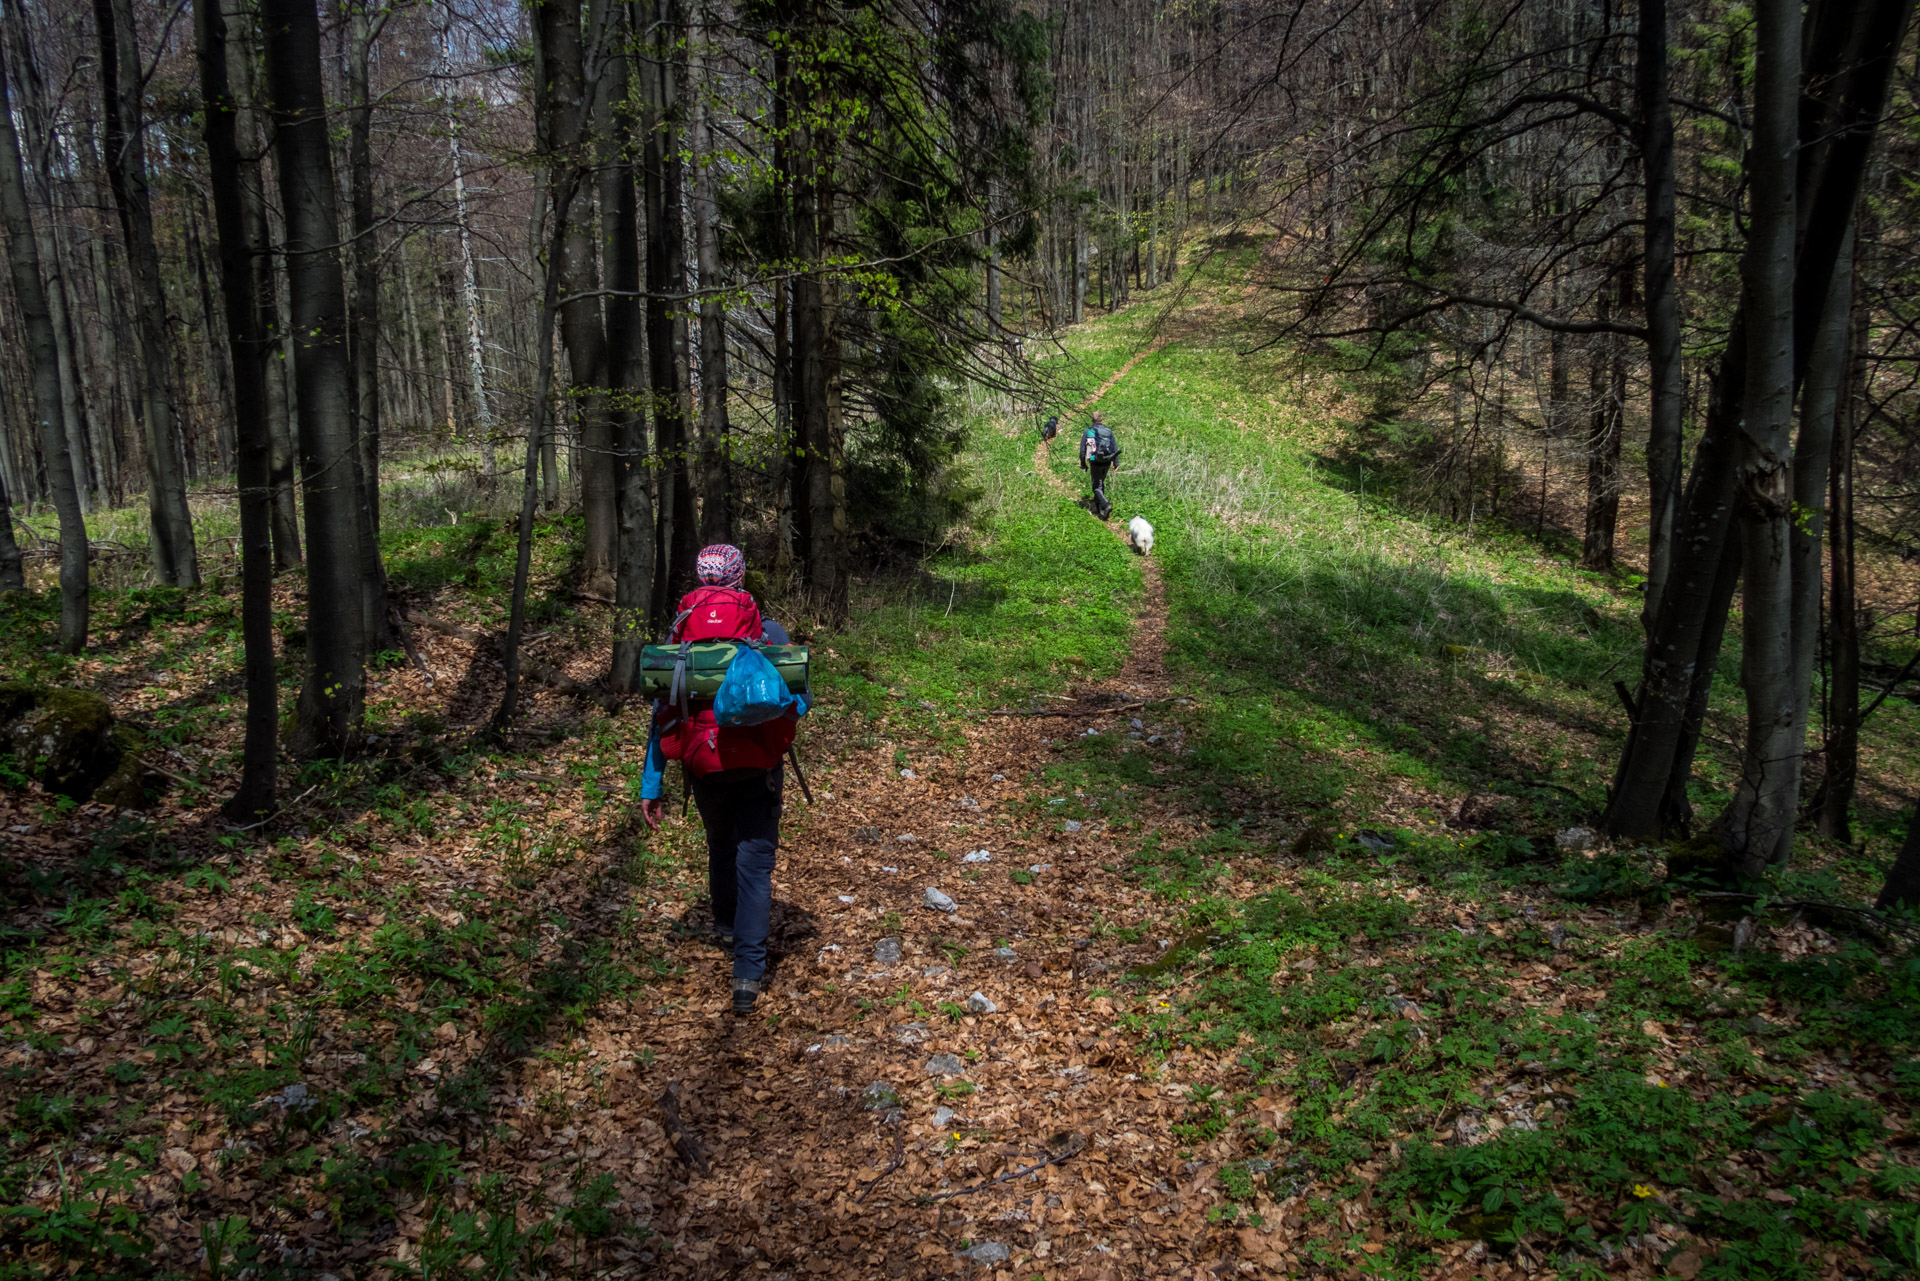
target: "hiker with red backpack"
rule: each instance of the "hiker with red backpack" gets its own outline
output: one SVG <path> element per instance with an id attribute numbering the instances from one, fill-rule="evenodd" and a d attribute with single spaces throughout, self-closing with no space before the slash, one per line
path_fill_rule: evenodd
<path id="1" fill-rule="evenodd" d="M 725 687 L 712 698 L 655 699 L 642 783 L 641 817 L 656 830 L 664 817 L 663 789 L 665 761 L 680 760 L 706 831 L 709 855 L 709 889 L 717 942 L 733 954 L 733 1009 L 736 1016 L 749 1014 L 764 985 L 775 860 L 782 806 L 783 759 L 794 739 L 798 718 L 806 713 L 805 697 L 796 697 L 788 711 L 757 724 L 729 724 Z M 706 547 L 697 560 L 698 587 L 681 598 L 671 634 L 673 643 L 738 640 L 750 645 L 787 643 L 780 624 L 764 620 L 752 595 L 742 589 L 745 562 L 738 548 L 725 544 Z"/>
<path id="2" fill-rule="evenodd" d="M 1112 508 L 1105 491 L 1108 472 L 1117 460 L 1121 452 L 1111 428 L 1106 425 L 1101 412 L 1095 411 L 1080 441 L 1079 456 L 1082 468 L 1089 471 L 1091 476 L 1093 508 L 1102 521 L 1110 517 Z"/>

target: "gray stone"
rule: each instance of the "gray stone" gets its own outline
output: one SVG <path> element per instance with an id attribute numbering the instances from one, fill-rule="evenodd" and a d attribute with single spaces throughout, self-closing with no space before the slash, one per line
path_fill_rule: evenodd
<path id="1" fill-rule="evenodd" d="M 1006 782 L 1005 775 L 996 773 L 991 776 L 991 781 L 996 782 Z"/>
<path id="2" fill-rule="evenodd" d="M 1419 1006 L 1413 1001 L 1403 996 L 1396 995 L 1389 998 L 1389 1004 L 1394 1013 L 1400 1017 L 1417 1019 L 1420 1015 Z"/>
<path id="3" fill-rule="evenodd" d="M 942 965 L 934 965 L 926 968 L 923 972 L 923 977 L 930 979 L 936 978 L 951 973 L 949 967 Z"/>
<path id="4" fill-rule="evenodd" d="M 883 965 L 899 964 L 902 954 L 901 940 L 895 938 L 880 939 L 875 945 L 874 952 L 876 962 Z"/>
<path id="5" fill-rule="evenodd" d="M 879 842 L 882 836 L 882 830 L 877 827 L 862 827 L 855 830 L 855 842 L 869 844 Z"/>
<path id="6" fill-rule="evenodd" d="M 1064 830 L 1069 833 L 1076 833 L 1081 831 L 1083 827 L 1082 822 L 1077 820 L 1067 820 L 1064 824 Z"/>
<path id="7" fill-rule="evenodd" d="M 991 862 L 991 855 L 989 851 L 984 849 L 980 849 L 969 852 L 963 856 L 961 862 L 969 864 L 976 864 Z"/>
<path id="8" fill-rule="evenodd" d="M 949 913 L 957 911 L 957 905 L 953 899 L 935 887 L 926 887 L 924 894 L 924 903 L 926 907 L 940 912 Z"/>
<path id="9" fill-rule="evenodd" d="M 961 808 L 972 811 L 976 811 L 980 809 L 980 803 L 970 796 L 963 796 L 958 799 L 958 803 Z"/>
<path id="10" fill-rule="evenodd" d="M 886 1081 L 876 1080 L 862 1091 L 861 1097 L 863 1109 L 873 1111 L 891 1110 L 901 1105 L 897 1092 Z"/>
<path id="11" fill-rule="evenodd" d="M 913 834 L 901 834 L 896 838 L 897 842 L 904 844 L 912 844 L 917 843 L 917 837 Z"/>
<path id="12" fill-rule="evenodd" d="M 1355 833 L 1356 840 L 1365 848 L 1376 853 L 1382 853 L 1393 850 L 1396 846 L 1395 840 L 1389 835 L 1375 831 L 1363 830 Z"/>
<path id="13" fill-rule="evenodd" d="M 917 778 L 916 772 L 909 768 L 904 768 L 899 771 L 899 776 L 905 780 L 913 780 Z"/>
<path id="14" fill-rule="evenodd" d="M 274 1097 L 278 1105 L 284 1110 L 304 1114 L 317 1105 L 318 1099 L 311 1095 L 307 1086 L 303 1083 L 296 1082 L 287 1086 Z"/>
<path id="15" fill-rule="evenodd" d="M 1011 1259 L 1011 1249 L 1002 1242 L 989 1241 L 979 1243 L 960 1253 L 961 1257 L 968 1258 L 984 1267 L 992 1267 Z"/>
<path id="16" fill-rule="evenodd" d="M 952 1121 L 956 1114 L 951 1107 L 941 1106 L 936 1109 L 933 1115 L 932 1122 L 936 1128 L 944 1128 Z"/>
<path id="17" fill-rule="evenodd" d="M 1567 938 L 1567 928 L 1564 923 L 1555 923 L 1549 933 L 1550 945 L 1556 950 L 1562 949 L 1565 945 Z"/>
<path id="18" fill-rule="evenodd" d="M 1013 963 L 1018 959 L 1015 950 L 1009 946 L 995 948 L 992 955 L 998 960 L 1004 963 Z"/>
<path id="19" fill-rule="evenodd" d="M 825 1048 L 843 1048 L 854 1044 L 853 1038 L 843 1034 L 831 1034 L 825 1038 L 822 1044 Z"/>
<path id="20" fill-rule="evenodd" d="M 1555 838 L 1556 847 L 1563 853 L 1583 853 L 1592 849 L 1597 839 L 1595 832 L 1587 827 L 1574 826 L 1557 832 Z"/>
<path id="21" fill-rule="evenodd" d="M 936 1054 L 926 1062 L 925 1071 L 930 1075 L 965 1075 L 967 1065 L 955 1054 Z"/>
<path id="22" fill-rule="evenodd" d="M 915 1021 L 895 1026 L 895 1038 L 905 1044 L 914 1045 L 922 1043 L 929 1038 L 928 1026 L 925 1022 Z"/>
<path id="23" fill-rule="evenodd" d="M 992 1000 L 979 991 L 975 991 L 968 998 L 967 1007 L 970 1012 L 976 1014 L 989 1014 L 997 1012 L 997 1006 Z"/>

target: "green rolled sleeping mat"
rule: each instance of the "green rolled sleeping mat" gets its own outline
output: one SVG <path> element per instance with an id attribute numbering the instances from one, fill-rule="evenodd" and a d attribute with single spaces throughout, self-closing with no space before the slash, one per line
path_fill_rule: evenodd
<path id="1" fill-rule="evenodd" d="M 643 647 L 640 678 L 641 692 L 651 698 L 675 698 L 674 675 L 685 651 L 686 667 L 686 694 L 694 698 L 712 698 L 718 691 L 729 665 L 745 644 L 737 641 L 707 641 L 684 644 L 650 645 Z M 809 695 L 809 648 L 801 645 L 769 645 L 758 647 L 762 654 L 779 672 L 792 692 Z"/>

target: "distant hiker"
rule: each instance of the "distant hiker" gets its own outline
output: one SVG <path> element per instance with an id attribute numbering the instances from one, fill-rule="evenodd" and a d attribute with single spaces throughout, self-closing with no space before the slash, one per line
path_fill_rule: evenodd
<path id="1" fill-rule="evenodd" d="M 1090 472 L 1094 509 L 1103 521 L 1110 517 L 1112 509 L 1105 492 L 1105 484 L 1109 470 L 1120 455 L 1121 450 L 1112 431 L 1105 423 L 1101 412 L 1095 411 L 1081 439 L 1079 453 L 1081 466 Z"/>
<path id="2" fill-rule="evenodd" d="M 663 777 L 666 760 L 680 760 L 707 833 L 709 890 L 717 942 L 733 954 L 733 1010 L 736 1015 L 749 1014 L 764 985 L 772 895 L 772 881 L 782 808 L 783 758 L 793 740 L 804 700 L 797 711 L 761 724 L 737 727 L 718 724 L 712 698 L 689 699 L 686 712 L 666 699 L 655 700 L 642 783 L 642 818 L 655 830 L 664 818 Z M 745 564 L 739 549 L 725 544 L 706 547 L 696 561 L 700 585 L 681 599 L 671 634 L 673 642 L 727 640 L 785 643 L 787 636 L 779 624 L 764 620 L 752 595 L 741 589 Z"/>
<path id="3" fill-rule="evenodd" d="M 1056 437 L 1058 429 L 1059 418 L 1057 414 L 1048 417 L 1042 427 L 1043 440 L 1050 441 Z"/>

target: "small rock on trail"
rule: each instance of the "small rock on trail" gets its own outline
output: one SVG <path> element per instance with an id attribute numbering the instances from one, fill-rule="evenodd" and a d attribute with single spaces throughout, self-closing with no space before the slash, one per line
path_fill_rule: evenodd
<path id="1" fill-rule="evenodd" d="M 990 1267 L 1007 1261 L 1011 1256 L 1010 1248 L 1001 1242 L 987 1241 L 975 1245 L 961 1253 L 961 1257 L 968 1258 L 984 1267 Z"/>
<path id="2" fill-rule="evenodd" d="M 997 1012 L 997 1005 L 981 992 L 975 991 L 969 997 L 967 1003 L 968 1010 L 975 1014 L 988 1014 Z"/>
<path id="3" fill-rule="evenodd" d="M 955 1054 L 938 1054 L 931 1057 L 925 1065 L 925 1071 L 930 1075 L 948 1075 L 963 1076 L 966 1072 L 966 1064 Z"/>
<path id="4" fill-rule="evenodd" d="M 953 899 L 935 887 L 927 887 L 924 894 L 924 903 L 928 908 L 945 913 L 951 913 L 957 911 L 957 905 Z"/>
<path id="5" fill-rule="evenodd" d="M 875 957 L 876 963 L 884 965 L 892 965 L 900 962 L 902 954 L 901 941 L 896 938 L 880 939 L 875 945 Z"/>

